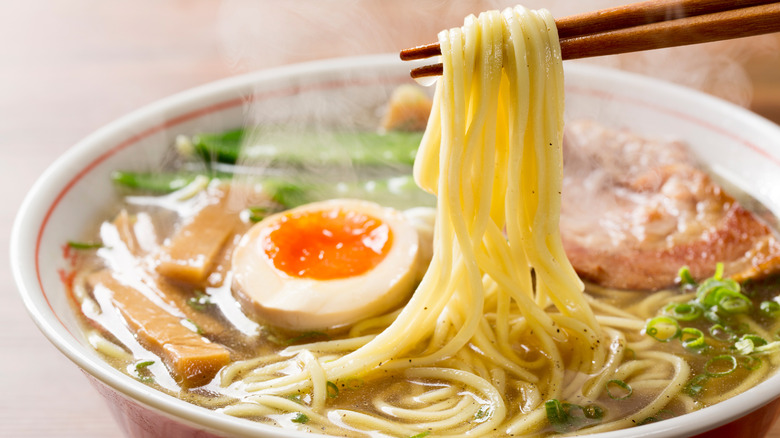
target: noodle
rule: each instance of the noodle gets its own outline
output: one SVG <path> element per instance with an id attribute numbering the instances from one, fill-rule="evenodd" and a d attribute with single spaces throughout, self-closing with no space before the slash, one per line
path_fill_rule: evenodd
<path id="1" fill-rule="evenodd" d="M 534 394 L 526 412 L 517 413 L 509 428 L 539 427 L 543 418 L 541 401 L 579 391 L 583 378 L 568 379 L 563 370 L 578 370 L 579 376 L 614 371 L 621 354 L 607 352 L 608 337 L 602 330 L 582 293 L 583 287 L 563 251 L 557 223 L 560 212 L 563 75 L 555 25 L 549 13 L 516 7 L 502 12 L 494 11 L 467 18 L 465 26 L 440 33 L 444 74 L 437 87 L 433 113 L 415 162 L 414 175 L 420 187 L 438 196 L 433 261 L 409 303 L 383 331 L 352 352 L 329 362 L 312 361 L 299 373 L 248 384 L 245 390 L 272 393 L 312 388 L 314 406 L 322 406 L 325 378 L 337 382 L 349 377 L 403 369 L 405 377 L 450 382 L 470 388 L 489 406 L 487 419 L 469 432 L 475 434 L 497 428 L 508 414 L 499 386 L 521 385 Z M 465 409 L 461 415 L 442 420 L 429 420 L 418 427 L 438 434 L 463 433 L 474 412 Z M 510 340 L 518 325 L 542 355 L 530 361 L 517 356 Z M 377 408 L 406 422 L 421 421 L 420 416 L 399 408 L 390 409 L 380 400 Z M 495 312 L 490 323 L 482 310 L 495 299 Z M 551 303 L 561 314 L 550 314 Z"/>

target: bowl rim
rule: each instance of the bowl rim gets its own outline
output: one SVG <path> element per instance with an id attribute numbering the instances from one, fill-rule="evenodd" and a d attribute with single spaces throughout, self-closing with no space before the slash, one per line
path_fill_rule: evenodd
<path id="1" fill-rule="evenodd" d="M 328 59 L 291 65 L 226 78 L 184 91 L 142 107 L 104 126 L 74 145 L 52 163 L 36 181 L 24 199 L 15 219 L 11 233 L 10 256 L 12 274 L 27 311 L 43 334 L 66 356 L 84 371 L 122 395 L 175 419 L 219 433 L 231 433 L 245 435 L 261 432 L 268 436 L 301 438 L 324 435 L 293 431 L 228 416 L 191 404 L 135 381 L 107 365 L 83 353 L 78 345 L 61 330 L 65 327 L 50 304 L 45 301 L 40 275 L 26 261 L 37 259 L 37 247 L 29 242 L 41 242 L 36 230 L 45 226 L 41 218 L 47 217 L 46 206 L 53 197 L 52 184 L 58 181 L 72 179 L 74 168 L 86 173 L 94 164 L 85 169 L 78 165 L 83 159 L 108 146 L 107 141 L 129 127 L 150 120 L 168 120 L 167 115 L 177 109 L 185 108 L 206 97 L 234 95 L 259 83 L 363 69 L 400 69 L 399 65 L 409 68 L 410 64 L 400 64 L 395 54 Z M 780 389 L 771 389 L 780 386 L 780 373 L 776 372 L 762 383 L 737 396 L 701 410 L 663 421 L 631 429 L 631 436 L 654 437 L 700 433 L 715 428 L 758 409 L 780 396 Z M 600 76 L 616 82 L 642 83 L 666 93 L 675 93 L 709 106 L 715 111 L 722 111 L 753 128 L 773 132 L 780 139 L 780 127 L 745 109 L 706 94 L 660 80 L 598 66 L 574 62 L 567 64 L 566 73 L 587 76 Z M 606 438 L 626 435 L 624 429 L 590 436 Z M 780 151 L 759 150 L 780 165 Z M 706 422 L 707 428 L 697 426 Z"/>

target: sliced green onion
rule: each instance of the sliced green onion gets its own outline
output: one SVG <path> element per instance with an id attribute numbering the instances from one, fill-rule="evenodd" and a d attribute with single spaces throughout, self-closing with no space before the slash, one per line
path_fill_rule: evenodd
<path id="1" fill-rule="evenodd" d="M 352 390 L 357 389 L 363 386 L 364 382 L 362 379 L 358 378 L 350 378 L 346 380 L 345 384 L 347 388 Z"/>
<path id="2" fill-rule="evenodd" d="M 717 340 L 725 342 L 729 342 L 735 339 L 736 335 L 732 331 L 720 324 L 715 324 L 709 328 L 709 332 L 711 336 Z"/>
<path id="3" fill-rule="evenodd" d="M 687 266 L 683 266 L 678 272 L 678 276 L 679 280 L 682 285 L 691 285 L 695 286 L 696 282 Z"/>
<path id="4" fill-rule="evenodd" d="M 672 303 L 664 307 L 663 312 L 667 316 L 683 321 L 692 321 L 699 318 L 702 314 L 701 307 L 687 303 Z"/>
<path id="5" fill-rule="evenodd" d="M 187 300 L 187 304 L 192 308 L 199 311 L 204 311 L 208 305 L 212 305 L 211 297 L 201 291 L 196 290 L 193 297 L 191 297 Z"/>
<path id="6" fill-rule="evenodd" d="M 299 393 L 295 394 L 291 394 L 287 396 L 288 399 L 298 403 L 302 403 L 302 395 Z"/>
<path id="7" fill-rule="evenodd" d="M 721 377 L 732 373 L 737 367 L 737 361 L 735 357 L 731 355 L 719 355 L 708 360 L 704 366 L 704 370 L 707 376 L 712 377 Z"/>
<path id="8" fill-rule="evenodd" d="M 296 415 L 291 421 L 296 423 L 303 424 L 307 423 L 309 421 L 309 417 L 308 416 L 304 414 L 299 412 L 300 413 L 296 413 Z"/>
<path id="9" fill-rule="evenodd" d="M 662 420 L 656 417 L 652 416 L 650 417 L 648 417 L 638 423 L 638 425 L 642 425 L 654 423 Z"/>
<path id="10" fill-rule="evenodd" d="M 247 208 L 249 220 L 253 222 L 259 222 L 266 218 L 270 214 L 277 212 L 280 209 L 267 206 L 251 206 Z"/>
<path id="11" fill-rule="evenodd" d="M 688 349 L 699 349 L 704 347 L 707 345 L 705 341 L 703 332 L 701 330 L 694 328 L 686 327 L 681 330 L 680 340 L 683 346 Z"/>
<path id="12" fill-rule="evenodd" d="M 768 342 L 760 336 L 751 334 L 746 334 L 741 337 L 734 345 L 738 352 L 743 355 L 749 355 L 755 351 L 756 347 L 766 346 Z"/>
<path id="13" fill-rule="evenodd" d="M 721 325 L 725 323 L 721 317 L 715 310 L 709 309 L 704 312 L 703 315 L 706 320 L 714 324 Z M 717 309 L 717 307 L 714 308 Z"/>
<path id="14" fill-rule="evenodd" d="M 582 410 L 586 418 L 594 420 L 601 420 L 604 416 L 604 410 L 599 406 L 595 404 L 591 404 L 584 406 L 582 406 Z"/>
<path id="15" fill-rule="evenodd" d="M 334 398 L 338 397 L 339 393 L 339 389 L 335 383 L 331 381 L 327 381 L 326 384 L 326 388 L 327 396 L 330 398 Z"/>
<path id="16" fill-rule="evenodd" d="M 549 423 L 556 432 L 562 433 L 586 427 L 600 422 L 604 415 L 604 411 L 600 406 L 593 404 L 582 406 L 566 402 L 562 403 L 556 399 L 552 399 L 545 402 L 545 410 Z"/>
<path id="17" fill-rule="evenodd" d="M 408 438 L 424 438 L 430 435 L 430 431 L 424 431 L 424 432 L 414 435 Z"/>
<path id="18" fill-rule="evenodd" d="M 696 300 L 705 307 L 709 307 L 717 305 L 722 298 L 720 294 L 729 293 L 740 293 L 740 287 L 738 283 L 731 279 L 721 279 L 709 278 L 698 286 L 696 293 Z"/>
<path id="19" fill-rule="evenodd" d="M 763 301 L 760 305 L 760 312 L 764 315 L 773 318 L 777 318 L 780 314 L 780 304 L 776 301 Z"/>
<path id="20" fill-rule="evenodd" d="M 680 327 L 676 320 L 672 318 L 664 316 L 659 316 L 650 320 L 646 325 L 645 330 L 646 334 L 661 342 L 667 342 L 677 337 L 680 332 Z"/>
<path id="21" fill-rule="evenodd" d="M 723 276 L 724 270 L 724 265 L 721 261 L 716 264 L 716 269 L 713 278 L 717 280 L 721 280 Z"/>
<path id="22" fill-rule="evenodd" d="M 618 379 L 609 380 L 605 385 L 605 388 L 609 397 L 615 400 L 621 400 L 629 398 L 632 394 L 633 390 L 630 385 L 623 381 Z"/>
<path id="23" fill-rule="evenodd" d="M 685 391 L 687 394 L 693 397 L 697 396 L 703 391 L 705 383 L 709 380 L 709 376 L 705 374 L 701 374 L 694 377 L 686 384 Z"/>
<path id="24" fill-rule="evenodd" d="M 739 362 L 741 366 L 747 370 L 752 371 L 759 369 L 763 365 L 763 361 L 759 357 L 755 356 L 744 356 L 739 358 Z"/>
<path id="25" fill-rule="evenodd" d="M 722 291 L 717 295 L 718 299 L 718 307 L 729 314 L 736 314 L 747 313 L 752 308 L 752 303 L 748 297 L 738 292 L 727 291 L 729 292 Z"/>
<path id="26" fill-rule="evenodd" d="M 556 399 L 552 399 L 545 402 L 545 410 L 547 418 L 553 429 L 560 433 L 569 430 L 571 425 L 568 413 L 564 411 L 562 404 Z"/>
<path id="27" fill-rule="evenodd" d="M 69 248 L 80 250 L 98 249 L 104 246 L 101 242 L 86 242 L 68 241 L 67 244 Z"/>
<path id="28" fill-rule="evenodd" d="M 145 370 L 150 366 L 156 362 L 153 360 L 148 360 L 146 361 L 142 361 L 135 364 L 135 369 L 140 372 L 140 371 Z"/>
<path id="29" fill-rule="evenodd" d="M 780 341 L 773 341 L 775 342 L 768 343 L 764 345 L 755 347 L 755 351 L 757 353 L 765 353 L 774 352 L 780 349 Z"/>
<path id="30" fill-rule="evenodd" d="M 642 425 L 656 422 L 672 418 L 675 416 L 671 411 L 665 409 L 660 411 L 654 416 L 649 417 L 641 421 L 638 425 Z M 661 415 L 665 413 L 668 415 Z"/>
<path id="31" fill-rule="evenodd" d="M 156 362 L 153 360 L 146 360 L 144 361 L 140 361 L 134 364 L 134 376 L 140 381 L 146 383 L 152 383 L 154 380 L 148 368 Z"/>
<path id="32" fill-rule="evenodd" d="M 201 328 L 193 321 L 189 318 L 185 319 L 180 320 L 181 324 L 192 331 L 200 335 L 203 335 L 203 332 Z"/>

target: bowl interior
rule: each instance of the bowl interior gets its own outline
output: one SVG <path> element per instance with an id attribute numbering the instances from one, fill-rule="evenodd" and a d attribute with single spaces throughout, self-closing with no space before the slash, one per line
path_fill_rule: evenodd
<path id="1" fill-rule="evenodd" d="M 296 122 L 329 126 L 374 126 L 393 88 L 408 82 L 409 66 L 388 55 L 304 64 L 225 80 L 169 98 L 136 112 L 104 128 L 72 148 L 39 179 L 25 201 L 15 223 L 11 250 L 14 275 L 29 312 L 48 338 L 84 370 L 120 392 L 160 410 L 207 428 L 238 435 L 294 436 L 298 434 L 220 415 L 159 393 L 113 369 L 98 356 L 83 337 L 59 276 L 70 268 L 62 253 L 64 243 L 83 237 L 114 209 L 117 199 L 109 178 L 113 170 L 155 170 L 165 161 L 165 152 L 177 135 L 232 129 L 248 123 Z M 780 213 L 780 127 L 735 106 L 689 90 L 637 76 L 569 62 L 566 66 L 567 119 L 591 118 L 611 127 L 624 127 L 648 136 L 679 139 L 689 144 L 705 165 L 776 214 Z M 726 422 L 772 400 L 780 394 L 780 377 L 774 376 L 771 381 L 726 402 L 685 416 L 631 430 L 631 436 L 666 436 L 670 430 L 679 435 L 689 435 Z M 617 431 L 603 436 L 625 435 Z"/>

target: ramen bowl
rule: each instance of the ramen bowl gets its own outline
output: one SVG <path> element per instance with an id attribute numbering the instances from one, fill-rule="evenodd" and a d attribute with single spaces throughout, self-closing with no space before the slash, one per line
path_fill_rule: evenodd
<path id="1" fill-rule="evenodd" d="M 119 200 L 109 180 L 113 170 L 157 170 L 177 135 L 226 130 L 257 121 L 258 113 L 267 121 L 284 121 L 305 111 L 304 119 L 326 124 L 331 120 L 353 120 L 355 125 L 375 122 L 393 88 L 409 82 L 409 67 L 392 56 L 375 56 L 308 63 L 231 78 L 188 91 L 143 108 L 103 128 L 71 148 L 43 174 L 26 197 L 15 222 L 11 245 L 12 272 L 28 311 L 42 332 L 59 350 L 80 367 L 108 404 L 127 436 L 245 436 L 310 438 L 317 435 L 278 428 L 229 416 L 185 402 L 150 387 L 108 365 L 85 339 L 60 275 L 70 267 L 62 252 L 63 244 L 92 230 Z M 734 187 L 752 197 L 777 216 L 780 212 L 780 127 L 744 109 L 703 94 L 644 77 L 577 63 L 566 63 L 567 118 L 592 118 L 609 126 L 627 128 L 641 135 L 678 139 L 688 143 L 707 168 Z M 780 375 L 774 375 L 755 387 L 731 399 L 697 411 L 663 421 L 598 435 L 602 437 L 762 436 L 768 431 L 780 409 Z"/>

